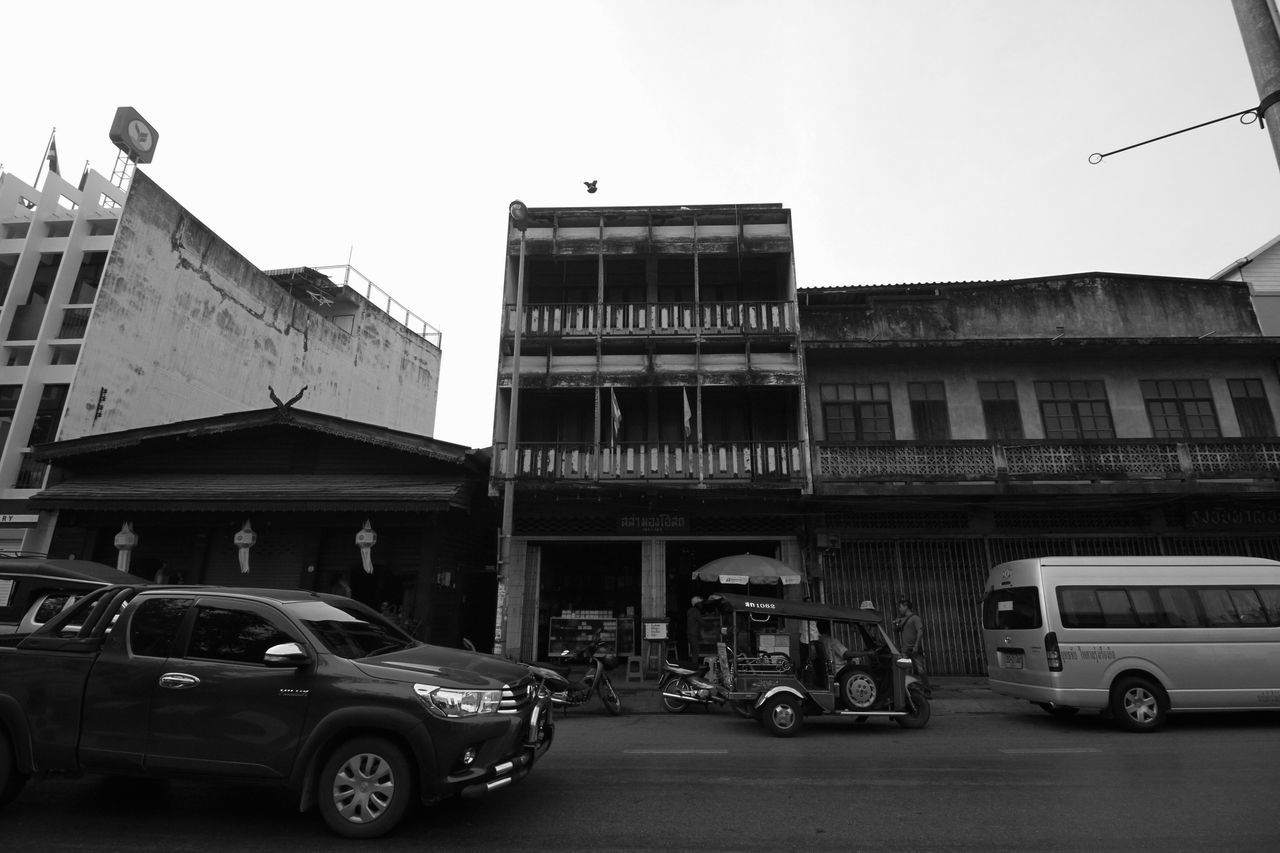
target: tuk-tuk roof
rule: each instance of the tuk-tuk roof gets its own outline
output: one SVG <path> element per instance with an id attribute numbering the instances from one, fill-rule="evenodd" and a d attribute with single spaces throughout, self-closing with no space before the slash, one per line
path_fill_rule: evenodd
<path id="1" fill-rule="evenodd" d="M 821 603 L 788 601 L 766 597 L 744 595 L 733 593 L 715 593 L 708 597 L 708 604 L 720 600 L 731 609 L 756 614 L 815 620 L 868 623 L 881 623 L 884 618 L 878 610 L 845 607 Z"/>

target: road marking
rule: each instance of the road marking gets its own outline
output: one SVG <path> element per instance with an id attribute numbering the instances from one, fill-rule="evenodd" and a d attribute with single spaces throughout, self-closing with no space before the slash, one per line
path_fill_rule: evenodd
<path id="1" fill-rule="evenodd" d="M 700 755 L 723 754 L 728 754 L 730 750 L 724 749 L 626 749 L 623 754 L 659 755 L 686 754 Z"/>
<path id="2" fill-rule="evenodd" d="M 1006 754 L 1078 754 L 1101 753 L 1101 750 L 1096 748 L 1029 748 L 1025 749 L 1001 749 L 1000 752 Z"/>

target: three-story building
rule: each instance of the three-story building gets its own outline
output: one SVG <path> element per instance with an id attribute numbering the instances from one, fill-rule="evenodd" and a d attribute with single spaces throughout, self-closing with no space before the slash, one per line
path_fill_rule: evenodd
<path id="1" fill-rule="evenodd" d="M 510 564 L 503 566 L 499 610 L 505 619 L 504 652 L 540 658 L 556 652 L 584 630 L 616 631 L 620 653 L 636 653 L 643 620 L 662 622 L 683 611 L 696 589 L 692 572 L 715 557 L 751 551 L 802 566 L 802 525 L 796 507 L 809 479 L 806 413 L 789 211 L 779 204 L 680 207 L 529 209 L 526 223 L 510 223 L 494 439 L 493 494 L 510 488 L 514 506 Z"/>

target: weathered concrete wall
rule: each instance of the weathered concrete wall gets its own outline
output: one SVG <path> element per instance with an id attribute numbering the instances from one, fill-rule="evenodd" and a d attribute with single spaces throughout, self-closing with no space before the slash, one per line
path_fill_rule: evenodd
<path id="1" fill-rule="evenodd" d="M 1103 380 L 1117 438 L 1152 438 L 1152 431 L 1139 381 L 1155 379 L 1208 379 L 1222 436 L 1239 437 L 1240 429 L 1226 380 L 1253 377 L 1263 381 L 1276 423 L 1280 423 L 1280 379 L 1266 354 L 1236 354 L 1231 347 L 1209 343 L 1195 346 L 1110 348 L 1068 346 L 1039 348 L 1031 353 L 1026 346 L 966 352 L 967 346 L 904 351 L 899 348 L 847 351 L 843 364 L 829 359 L 809 360 L 807 372 L 812 438 L 819 442 L 827 440 L 819 391 L 820 385 L 844 383 L 887 383 L 890 387 L 894 433 L 896 440 L 916 440 L 912 426 L 908 382 L 943 381 L 953 439 L 988 439 L 978 383 L 984 381 L 1015 381 L 1025 438 L 1043 439 L 1045 432 L 1034 382 L 1048 380 Z"/>
<path id="2" fill-rule="evenodd" d="M 285 400 L 307 385 L 300 408 L 425 435 L 433 434 L 441 351 L 368 303 L 361 305 L 351 335 L 298 302 L 212 232 L 144 174 L 136 174 L 92 313 L 59 437 L 63 439 L 269 406 L 268 384 Z M 103 391 L 101 416 L 94 418 Z"/>
<path id="3" fill-rule="evenodd" d="M 1002 283 L 944 286 L 932 297 L 927 286 L 843 291 L 849 304 L 839 306 L 840 295 L 822 291 L 800 292 L 803 338 L 807 341 L 1000 339 L 1053 337 L 1060 330 L 1070 338 L 1133 338 L 1198 337 L 1210 332 L 1220 337 L 1261 335 L 1246 286 L 1228 282 L 1103 275 Z"/>

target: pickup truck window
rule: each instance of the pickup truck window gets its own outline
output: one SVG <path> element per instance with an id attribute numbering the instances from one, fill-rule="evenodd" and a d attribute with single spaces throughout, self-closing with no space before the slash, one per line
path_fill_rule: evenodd
<path id="1" fill-rule="evenodd" d="M 280 643 L 297 642 L 297 638 L 290 636 L 256 613 L 229 608 L 201 606 L 198 610 L 186 657 L 242 663 L 262 664 L 266 650 Z"/>
<path id="2" fill-rule="evenodd" d="M 150 599 L 139 605 L 130 625 L 129 644 L 133 654 L 142 656 L 167 657 L 171 654 L 171 646 L 186 613 L 193 602 L 192 598 Z"/>
<path id="3" fill-rule="evenodd" d="M 347 606 L 318 601 L 294 605 L 294 613 L 331 653 L 350 659 L 357 659 L 404 649 L 420 643 L 368 609 L 359 605 Z"/>

